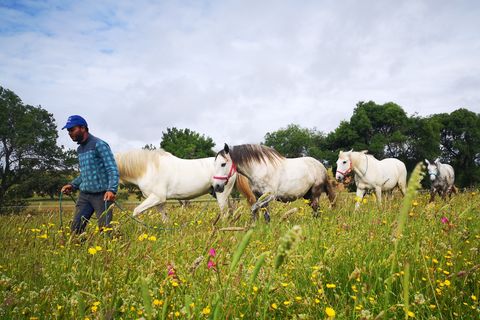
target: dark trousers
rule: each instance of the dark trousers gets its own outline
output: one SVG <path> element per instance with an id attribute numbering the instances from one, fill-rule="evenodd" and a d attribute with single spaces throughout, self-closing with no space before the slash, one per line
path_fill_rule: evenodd
<path id="1" fill-rule="evenodd" d="M 113 216 L 112 209 L 107 210 L 113 202 L 109 201 L 104 202 L 104 196 L 105 192 L 94 193 L 90 193 L 80 192 L 79 198 L 76 203 L 76 212 L 72 222 L 71 229 L 72 233 L 80 234 L 84 232 L 87 224 L 95 211 L 98 222 L 98 225 L 101 230 L 105 227 L 110 227 L 110 223 Z"/>

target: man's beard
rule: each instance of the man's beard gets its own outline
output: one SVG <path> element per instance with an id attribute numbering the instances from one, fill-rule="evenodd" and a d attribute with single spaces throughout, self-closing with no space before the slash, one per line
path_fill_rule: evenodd
<path id="1" fill-rule="evenodd" d="M 81 133 L 79 133 L 71 137 L 72 140 L 76 142 L 78 143 L 76 144 L 81 144 L 83 141 L 83 134 Z"/>

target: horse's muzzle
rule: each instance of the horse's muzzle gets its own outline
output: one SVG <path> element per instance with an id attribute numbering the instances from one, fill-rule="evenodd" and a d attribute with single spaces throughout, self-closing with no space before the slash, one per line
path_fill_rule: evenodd
<path id="1" fill-rule="evenodd" d="M 216 184 L 214 186 L 214 191 L 220 193 L 222 193 L 224 190 L 224 185 Z"/>
<path id="2" fill-rule="evenodd" d="M 342 174 L 338 173 L 336 175 L 336 180 L 339 182 L 343 182 L 344 178 L 344 176 Z"/>

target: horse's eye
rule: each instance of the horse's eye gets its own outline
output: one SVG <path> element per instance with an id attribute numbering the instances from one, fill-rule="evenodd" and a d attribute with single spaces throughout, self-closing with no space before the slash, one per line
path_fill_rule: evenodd
<path id="1" fill-rule="evenodd" d="M 226 163 L 222 163 L 221 166 L 221 167 L 225 167 L 226 165 Z"/>
<path id="2" fill-rule="evenodd" d="M 344 159 L 343 164 L 346 164 L 348 162 L 345 160 Z"/>

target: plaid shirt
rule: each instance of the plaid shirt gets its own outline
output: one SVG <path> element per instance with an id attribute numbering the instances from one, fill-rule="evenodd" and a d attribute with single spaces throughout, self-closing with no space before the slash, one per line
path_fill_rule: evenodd
<path id="1" fill-rule="evenodd" d="M 74 189 L 79 189 L 83 192 L 92 193 L 110 191 L 116 193 L 118 188 L 119 178 L 119 172 L 112 152 L 108 144 L 102 140 L 90 134 L 85 142 L 81 143 L 77 149 L 80 169 L 80 175 L 71 182 Z"/>

